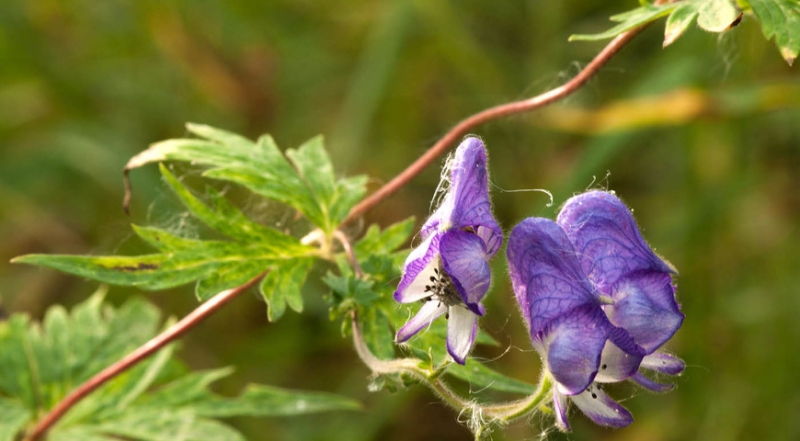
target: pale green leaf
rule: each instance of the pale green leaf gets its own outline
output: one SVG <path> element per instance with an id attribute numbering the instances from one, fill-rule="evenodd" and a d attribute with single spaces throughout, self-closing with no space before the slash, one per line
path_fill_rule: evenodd
<path id="1" fill-rule="evenodd" d="M 748 0 L 756 16 L 760 22 L 763 34 L 768 39 L 774 39 L 782 56 L 791 66 L 800 52 L 800 2 L 796 0 Z"/>
<path id="2" fill-rule="evenodd" d="M 604 32 L 593 34 L 583 34 L 573 35 L 569 37 L 569 41 L 579 41 L 577 40 L 589 41 L 600 40 L 612 38 L 624 32 L 651 22 L 668 15 L 672 10 L 676 8 L 677 3 L 662 5 L 646 5 L 627 12 L 615 15 L 611 19 L 620 23 Z"/>
<path id="3" fill-rule="evenodd" d="M 712 32 L 721 32 L 730 29 L 731 25 L 739 19 L 740 13 L 731 0 L 693 0 L 698 4 L 697 9 L 698 13 L 697 22 L 702 29 Z"/>
<path id="4" fill-rule="evenodd" d="M 447 374 L 451 375 L 467 382 L 471 385 L 473 389 L 481 389 L 486 388 L 499 391 L 515 393 L 527 395 L 535 392 L 536 386 L 511 378 L 491 369 L 485 365 L 480 363 L 473 359 L 468 359 L 466 365 L 452 364 L 447 368 Z"/>
<path id="5" fill-rule="evenodd" d="M 695 2 L 689 2 L 681 5 L 674 9 L 667 19 L 663 47 L 666 47 L 671 44 L 681 36 L 694 21 L 698 14 Z"/>
<path id="6" fill-rule="evenodd" d="M 209 417 L 256 416 L 291 416 L 331 411 L 350 410 L 361 410 L 361 404 L 349 398 L 325 392 L 310 392 L 284 389 L 270 386 L 258 385 L 249 385 L 241 396 L 232 399 L 222 398 L 215 398 L 192 405 L 191 409 L 199 415 Z"/>

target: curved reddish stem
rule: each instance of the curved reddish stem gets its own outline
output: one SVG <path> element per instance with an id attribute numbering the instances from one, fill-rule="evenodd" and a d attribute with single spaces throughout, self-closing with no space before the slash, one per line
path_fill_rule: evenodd
<path id="1" fill-rule="evenodd" d="M 107 382 L 140 362 L 182 335 L 236 297 L 261 281 L 267 273 L 265 272 L 238 287 L 220 292 L 194 310 L 180 321 L 115 363 L 109 366 L 76 388 L 44 416 L 37 424 L 27 437 L 25 441 L 36 441 L 42 438 L 52 426 L 56 424 L 70 409 L 87 396 Z"/>
<path id="2" fill-rule="evenodd" d="M 580 88 L 591 78 L 632 39 L 649 25 L 647 24 L 618 35 L 582 70 L 573 78 L 561 86 L 531 98 L 500 105 L 479 112 L 461 121 L 450 130 L 425 153 L 389 182 L 359 203 L 352 209 L 343 223 L 351 221 L 360 216 L 405 185 L 420 173 L 460 138 L 476 127 L 490 121 L 503 117 L 536 109 L 566 97 Z"/>

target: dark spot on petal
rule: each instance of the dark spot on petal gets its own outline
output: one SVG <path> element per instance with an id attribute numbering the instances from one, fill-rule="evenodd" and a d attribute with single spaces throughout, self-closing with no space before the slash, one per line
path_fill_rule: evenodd
<path id="1" fill-rule="evenodd" d="M 596 399 L 597 398 L 597 394 L 596 393 L 592 393 L 591 395 L 593 399 Z"/>
<path id="2" fill-rule="evenodd" d="M 434 272 L 437 274 L 439 274 L 439 272 L 438 268 L 434 268 Z"/>
<path id="3" fill-rule="evenodd" d="M 607 365 L 605 364 L 604 363 L 601 367 L 601 369 L 605 370 L 606 368 L 607 370 Z"/>
<path id="4" fill-rule="evenodd" d="M 433 276 L 431 276 L 430 279 L 431 282 L 436 282 L 436 278 Z"/>

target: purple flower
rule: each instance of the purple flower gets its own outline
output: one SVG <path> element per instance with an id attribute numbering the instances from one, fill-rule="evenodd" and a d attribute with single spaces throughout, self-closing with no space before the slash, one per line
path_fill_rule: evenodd
<path id="1" fill-rule="evenodd" d="M 667 354 L 654 352 L 678 330 L 684 317 L 675 299 L 675 289 L 671 277 L 675 270 L 652 252 L 641 236 L 629 209 L 617 198 L 608 192 L 592 191 L 572 198 L 565 204 L 556 222 L 542 218 L 528 218 L 515 227 L 509 239 L 508 256 L 513 287 L 523 315 L 529 327 L 533 345 L 545 360 L 547 371 L 555 379 L 554 400 L 558 427 L 569 430 L 566 414 L 568 397 L 597 424 L 616 427 L 626 426 L 632 422 L 632 414 L 604 394 L 602 384 L 630 379 L 647 388 L 658 391 L 667 390 L 671 386 L 655 383 L 638 371 L 642 368 L 674 375 L 683 371 L 683 362 Z"/>
<path id="2" fill-rule="evenodd" d="M 425 301 L 418 314 L 397 332 L 396 342 L 404 342 L 442 315 L 448 317 L 447 351 L 459 364 L 464 364 L 476 336 L 478 317 L 485 313 L 481 300 L 489 288 L 491 277 L 488 261 L 498 250 L 502 242 L 502 231 L 492 216 L 488 193 L 487 158 L 483 144 L 478 138 L 470 137 L 462 142 L 449 163 L 449 190 L 438 208 L 423 226 L 420 235 L 424 241 L 411 252 L 405 262 L 403 275 L 393 298 L 402 303 Z"/>

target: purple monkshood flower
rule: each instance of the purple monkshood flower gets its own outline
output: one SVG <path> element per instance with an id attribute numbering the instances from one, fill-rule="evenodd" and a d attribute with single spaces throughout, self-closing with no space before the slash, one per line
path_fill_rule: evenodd
<path id="1" fill-rule="evenodd" d="M 569 431 L 567 419 L 567 397 L 592 420 L 604 426 L 623 427 L 634 421 L 631 414 L 604 393 L 603 384 L 630 379 L 642 386 L 655 391 L 666 391 L 672 386 L 654 382 L 638 371 L 644 369 L 672 375 L 680 374 L 685 366 L 679 358 L 657 351 L 679 329 L 684 317 L 675 299 L 675 287 L 672 282 L 673 267 L 656 255 L 643 239 L 629 209 L 613 194 L 601 191 L 591 191 L 569 199 L 555 222 L 542 218 L 529 218 L 517 225 L 511 233 L 507 252 L 513 289 L 529 329 L 534 348 L 540 353 L 555 384 L 553 399 L 558 428 Z"/>
<path id="2" fill-rule="evenodd" d="M 461 143 L 449 163 L 449 190 L 438 208 L 421 228 L 422 243 L 411 252 L 405 262 L 402 277 L 394 297 L 398 302 L 407 303 L 418 301 L 425 302 L 416 316 L 399 330 L 395 338 L 398 343 L 404 342 L 442 315 L 448 317 L 447 350 L 457 363 L 464 364 L 477 334 L 477 318 L 485 313 L 481 300 L 489 288 L 491 277 L 488 261 L 498 250 L 502 242 L 502 231 L 492 215 L 488 192 L 487 157 L 483 144 L 477 137 L 468 137 Z"/>

